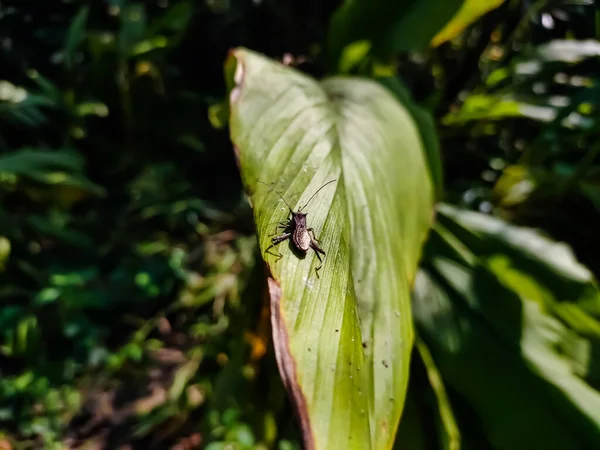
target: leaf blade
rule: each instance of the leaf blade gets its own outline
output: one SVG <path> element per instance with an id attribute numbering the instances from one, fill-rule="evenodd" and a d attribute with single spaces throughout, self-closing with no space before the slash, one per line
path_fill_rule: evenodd
<path id="1" fill-rule="evenodd" d="M 295 209 L 302 205 L 326 182 L 337 178 L 337 182 L 319 192 L 305 212 L 327 255 L 318 279 L 313 272 L 319 261 L 312 252 L 304 256 L 280 244 L 281 259 L 264 256 L 274 278 L 270 282 L 274 337 L 280 370 L 300 414 L 306 448 L 391 448 L 404 400 L 412 340 L 409 291 L 431 216 L 433 189 L 418 129 L 410 115 L 382 85 L 366 80 L 336 77 L 319 82 L 242 48 L 231 56 L 236 62 L 230 96 L 231 134 L 243 179 L 253 207 L 262 252 L 268 250 L 275 224 L 290 213 L 279 195 L 256 181 L 268 183 Z"/>
<path id="2" fill-rule="evenodd" d="M 414 312 L 419 334 L 426 340 L 446 382 L 479 416 L 484 431 L 497 448 L 529 448 L 533 440 L 542 447 L 555 449 L 597 446 L 600 436 L 598 432 L 600 395 L 593 384 L 598 374 L 587 358 L 597 352 L 598 321 L 585 310 L 590 302 L 598 304 L 600 293 L 589 271 L 578 263 L 567 247 L 549 240 L 533 230 L 515 226 L 489 216 L 440 204 L 437 223 L 415 287 Z M 520 389 L 520 396 L 510 396 L 514 389 Z"/>

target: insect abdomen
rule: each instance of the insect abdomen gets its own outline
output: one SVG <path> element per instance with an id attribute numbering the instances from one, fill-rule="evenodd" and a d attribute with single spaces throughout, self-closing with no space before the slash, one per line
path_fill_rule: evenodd
<path id="1" fill-rule="evenodd" d="M 294 242 L 299 250 L 306 251 L 310 248 L 311 240 L 308 232 L 304 229 L 296 229 L 294 232 Z"/>

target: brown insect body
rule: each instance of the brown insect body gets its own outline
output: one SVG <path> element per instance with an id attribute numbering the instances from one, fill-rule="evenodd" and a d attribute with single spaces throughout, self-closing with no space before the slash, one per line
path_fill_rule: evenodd
<path id="1" fill-rule="evenodd" d="M 267 248 L 266 252 L 270 254 L 269 250 L 276 245 L 286 240 L 291 238 L 294 245 L 299 251 L 305 253 L 311 248 L 315 251 L 320 263 L 315 269 L 318 278 L 318 270 L 323 266 L 323 259 L 320 257 L 326 255 L 325 251 L 320 247 L 319 242 L 314 233 L 313 228 L 307 227 L 307 213 L 303 213 L 302 210 L 322 188 L 337 180 L 331 180 L 319 188 L 306 204 L 295 213 L 279 193 L 275 191 L 286 204 L 290 210 L 291 218 L 286 222 L 279 222 L 277 229 L 283 228 L 285 232 L 278 236 L 273 237 L 271 246 Z M 272 189 L 269 185 L 259 180 L 259 182 L 266 185 Z M 279 254 L 275 255 L 278 259 L 283 256 Z"/>
<path id="2" fill-rule="evenodd" d="M 292 238 L 295 245 L 298 249 L 304 252 L 308 251 L 312 242 L 312 240 L 307 230 L 306 223 L 306 213 L 293 213 L 292 218 L 294 225 L 294 229 Z"/>

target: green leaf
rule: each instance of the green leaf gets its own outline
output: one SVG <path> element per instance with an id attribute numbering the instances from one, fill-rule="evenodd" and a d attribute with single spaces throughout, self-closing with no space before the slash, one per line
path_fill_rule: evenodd
<path id="1" fill-rule="evenodd" d="M 372 49 L 373 53 L 385 59 L 394 52 L 426 49 L 434 37 L 455 14 L 462 5 L 463 0 L 406 0 L 402 1 L 384 0 L 346 0 L 333 15 L 329 29 L 328 43 L 331 61 L 334 67 L 338 67 L 340 56 L 346 46 L 358 41 L 366 40 L 372 43 Z"/>
<path id="2" fill-rule="evenodd" d="M 10 255 L 11 249 L 11 244 L 10 240 L 3 236 L 0 236 L 0 272 L 2 272 L 5 268 Z"/>
<path id="3" fill-rule="evenodd" d="M 439 412 L 439 426 L 442 445 L 444 450 L 458 450 L 460 447 L 460 434 L 441 376 L 438 369 L 426 344 L 418 337 L 415 342 L 415 346 L 424 365 L 426 370 L 429 383 L 435 395 L 437 403 L 437 409 Z"/>
<path id="4" fill-rule="evenodd" d="M 427 343 L 445 381 L 473 410 L 490 442 L 498 449 L 529 449 L 534 441 L 536 447 L 548 449 L 597 448 L 600 442 L 600 394 L 591 384 L 598 384 L 598 370 L 592 362 L 599 349 L 599 323 L 588 306 L 600 304 L 600 293 L 590 272 L 576 260 L 566 246 L 551 241 L 533 230 L 512 226 L 489 216 L 441 205 L 438 209 L 439 220 L 429 242 L 423 267 L 415 283 L 414 314 L 419 333 Z"/>
<path id="5" fill-rule="evenodd" d="M 183 31 L 187 26 L 194 14 L 194 7 L 192 3 L 188 1 L 184 1 L 173 4 L 166 12 L 166 13 L 156 20 L 148 27 L 147 34 L 151 36 L 164 31 L 177 32 Z"/>
<path id="6" fill-rule="evenodd" d="M 431 112 L 421 107 L 413 102 L 409 91 L 401 82 L 397 77 L 385 77 L 378 80 L 385 86 L 394 93 L 403 106 L 409 110 L 419 129 L 420 134 L 425 150 L 430 172 L 436 188 L 436 199 L 441 201 L 443 194 L 443 171 L 439 141 L 434 117 Z"/>
<path id="7" fill-rule="evenodd" d="M 119 46 L 122 56 L 129 56 L 135 46 L 142 38 L 146 29 L 146 12 L 144 6 L 140 4 L 130 4 L 124 8 L 121 14 L 120 13 L 121 22 L 118 41 L 119 41 Z"/>
<path id="8" fill-rule="evenodd" d="M 553 98 L 541 98 L 537 96 L 516 96 L 512 94 L 503 95 L 493 94 L 473 94 L 466 98 L 460 109 L 443 117 L 442 123 L 449 126 L 462 125 L 469 122 L 487 120 L 491 121 L 522 117 L 545 123 L 552 123 L 558 119 L 563 127 L 575 129 L 588 129 L 594 124 L 594 120 L 581 114 L 574 112 L 566 117 L 562 117 L 562 112 L 560 107 L 553 104 Z"/>
<path id="9" fill-rule="evenodd" d="M 460 34 L 465 28 L 473 23 L 483 15 L 488 12 L 500 6 L 505 0 L 465 0 L 459 10 L 452 19 L 433 39 L 431 43 L 432 46 L 438 46 L 447 41 L 452 39 Z"/>
<path id="10" fill-rule="evenodd" d="M 406 400 L 406 404 L 393 448 L 400 450 L 424 450 L 430 448 L 442 448 L 446 450 L 459 450 L 461 446 L 461 437 L 440 372 L 425 342 L 417 335 L 415 339 L 415 350 L 411 364 L 410 382 Z M 438 433 L 432 433 L 433 429 L 433 424 Z"/>
<path id="11" fill-rule="evenodd" d="M 536 55 L 544 61 L 559 61 L 571 63 L 577 63 L 588 58 L 592 58 L 600 56 L 600 44 L 597 40 L 553 40 L 536 48 Z"/>
<path id="12" fill-rule="evenodd" d="M 299 414 L 306 448 L 390 449 L 404 403 L 413 335 L 409 295 L 421 249 L 432 216 L 433 190 L 419 129 L 409 113 L 390 92 L 376 82 L 358 78 L 336 77 L 318 81 L 242 48 L 233 52 L 226 66 L 232 75 L 230 98 L 230 128 L 244 184 L 252 202 L 261 250 L 273 276 L 269 280 L 274 341 L 280 372 Z M 277 221 L 285 220 L 290 211 L 278 195 L 257 180 L 272 184 L 294 209 L 301 207 L 326 181 L 337 180 L 318 194 L 306 209 L 308 226 L 313 227 L 327 255 L 317 278 L 315 271 L 318 261 L 312 249 L 304 256 L 283 243 L 270 252 L 281 252 L 282 259 L 267 253 Z"/>
<path id="13" fill-rule="evenodd" d="M 11 174 L 28 178 L 37 182 L 52 185 L 61 185 L 72 186 L 84 189 L 99 195 L 103 195 L 103 189 L 86 178 L 83 173 L 84 163 L 80 155 L 74 152 L 66 150 L 52 151 L 25 148 L 14 152 L 8 153 L 0 157 L 0 173 Z"/>
<path id="14" fill-rule="evenodd" d="M 68 31 L 65 44 L 64 59 L 67 69 L 71 69 L 73 67 L 74 55 L 77 48 L 83 40 L 85 36 L 85 28 L 89 12 L 89 8 L 87 5 L 82 7 L 74 18 Z"/>
<path id="15" fill-rule="evenodd" d="M 57 105 L 52 99 L 44 95 L 33 95 L 26 90 L 7 81 L 0 80 L 0 119 L 4 122 L 12 123 L 17 126 L 36 127 L 44 123 L 47 118 L 40 108 L 47 107 L 53 107 Z"/>

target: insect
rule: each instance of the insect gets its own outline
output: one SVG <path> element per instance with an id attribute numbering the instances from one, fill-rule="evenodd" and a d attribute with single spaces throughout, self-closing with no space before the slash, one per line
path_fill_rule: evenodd
<path id="1" fill-rule="evenodd" d="M 307 226 L 307 213 L 301 212 L 322 189 L 337 180 L 334 179 L 321 186 L 310 198 L 306 203 L 295 212 L 293 210 L 280 193 L 275 190 L 269 185 L 259 180 L 258 182 L 268 187 L 280 197 L 289 209 L 291 216 L 287 221 L 278 222 L 277 230 L 282 229 L 285 231 L 280 235 L 272 238 L 272 244 L 267 248 L 266 253 L 272 254 L 280 259 L 283 255 L 279 254 L 274 254 L 268 251 L 280 243 L 291 238 L 294 245 L 300 252 L 305 253 L 311 248 L 315 251 L 320 263 L 315 269 L 317 277 L 319 277 L 318 270 L 323 266 L 323 259 L 320 255 L 326 256 L 325 251 L 319 246 L 320 242 L 316 237 L 313 228 Z"/>

